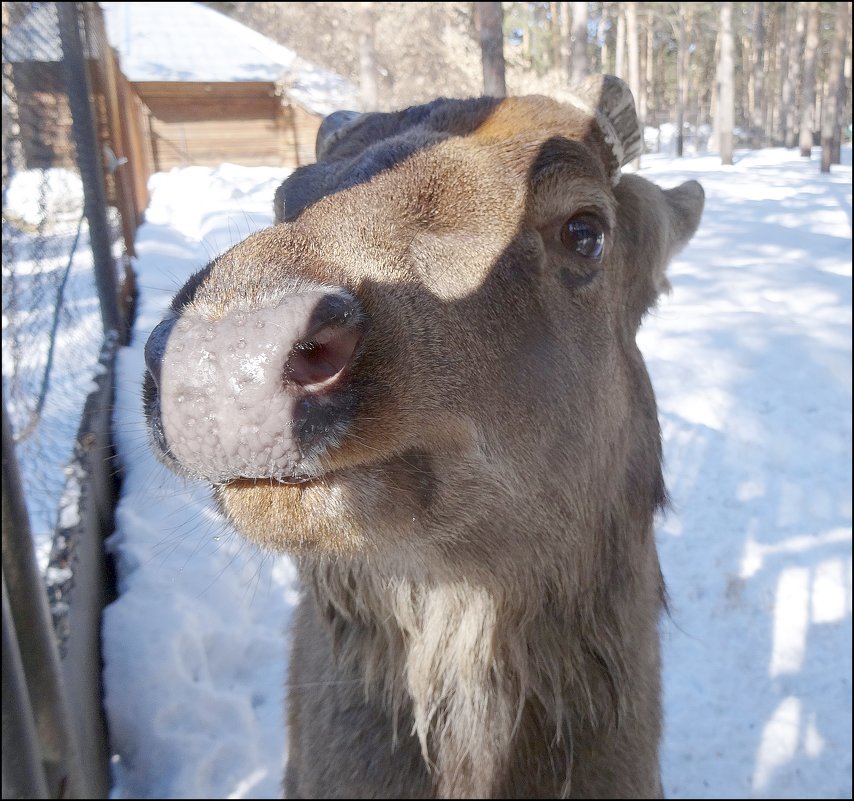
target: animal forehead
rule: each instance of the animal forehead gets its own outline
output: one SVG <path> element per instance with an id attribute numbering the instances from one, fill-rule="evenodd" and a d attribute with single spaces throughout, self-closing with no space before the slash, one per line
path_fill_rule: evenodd
<path id="1" fill-rule="evenodd" d="M 571 139 L 580 140 L 587 138 L 596 121 L 590 112 L 569 104 L 560 103 L 547 96 L 530 96 L 505 98 L 470 132 L 477 141 L 492 142 L 522 138 L 543 139 L 558 135 Z"/>
<path id="2" fill-rule="evenodd" d="M 285 194 L 286 206 L 305 208 L 321 198 L 369 183 L 382 194 L 423 195 L 426 188 L 436 201 L 441 193 L 453 196 L 478 194 L 485 202 L 491 193 L 522 192 L 542 174 L 558 169 L 569 174 L 605 181 L 605 172 L 590 113 L 538 95 L 501 99 L 443 100 L 397 113 L 366 114 L 330 150 L 328 162 L 316 164 L 316 170 L 294 176 Z"/>
<path id="3" fill-rule="evenodd" d="M 360 115 L 355 121 L 346 125 L 343 134 L 330 150 L 330 156 L 337 159 L 352 156 L 371 144 L 410 131 L 421 131 L 428 141 L 437 135 L 462 136 L 476 136 L 483 140 L 496 140 L 513 138 L 521 133 L 552 130 L 577 139 L 584 138 L 595 121 L 590 111 L 540 95 L 531 95 L 499 99 L 483 97 L 463 100 L 442 98 L 420 106 L 414 106 L 399 112 L 377 112 Z"/>

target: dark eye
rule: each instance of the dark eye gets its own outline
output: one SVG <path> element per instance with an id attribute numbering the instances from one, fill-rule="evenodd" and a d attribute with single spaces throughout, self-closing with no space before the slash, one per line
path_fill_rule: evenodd
<path id="1" fill-rule="evenodd" d="M 561 242 L 569 250 L 577 253 L 586 258 L 597 260 L 601 258 L 604 252 L 605 234 L 603 226 L 596 217 L 590 214 L 581 214 L 572 218 L 565 223 L 561 231 Z"/>

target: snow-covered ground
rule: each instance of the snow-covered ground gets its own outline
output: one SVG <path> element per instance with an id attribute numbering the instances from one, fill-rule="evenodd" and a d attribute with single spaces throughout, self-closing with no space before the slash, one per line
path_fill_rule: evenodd
<path id="1" fill-rule="evenodd" d="M 671 267 L 672 293 L 645 322 L 640 338 L 658 396 L 672 509 L 658 525 L 660 551 L 671 600 L 671 616 L 664 620 L 666 731 L 663 750 L 665 792 L 672 797 L 851 797 L 851 593 L 851 149 L 845 148 L 846 165 L 825 176 L 793 151 L 769 150 L 743 154 L 735 167 L 722 168 L 712 156 L 674 161 L 645 157 L 642 173 L 667 187 L 689 177 L 702 181 L 708 197 L 703 223 L 694 241 Z M 153 176 L 151 206 L 138 235 L 139 313 L 134 342 L 120 354 L 116 428 L 126 478 L 111 548 L 118 561 L 120 597 L 103 614 L 106 704 L 113 749 L 115 798 L 265 798 L 278 796 L 286 742 L 283 721 L 287 631 L 296 593 L 291 562 L 255 552 L 215 516 L 204 487 L 184 484 L 158 465 L 148 449 L 140 402 L 144 342 L 174 293 L 192 272 L 252 230 L 270 224 L 272 193 L 285 174 L 278 169 L 194 168 Z"/>
<path id="2" fill-rule="evenodd" d="M 708 198 L 703 223 L 695 240 L 670 269 L 674 292 L 645 324 L 639 337 L 657 392 L 665 445 L 666 474 L 674 508 L 658 527 L 661 556 L 672 599 L 672 620 L 666 624 L 665 697 L 667 724 L 663 763 L 667 795 L 678 797 L 851 797 L 851 336 L 851 177 L 849 148 L 846 168 L 822 177 L 815 160 L 802 161 L 794 151 L 770 150 L 748 154 L 734 167 L 720 168 L 712 157 L 681 162 L 647 160 L 646 176 L 668 185 L 692 176 L 703 183 Z"/>
<path id="3" fill-rule="evenodd" d="M 3 349 L 2 370 L 6 408 L 16 439 L 16 454 L 27 499 L 29 521 L 38 565 L 43 573 L 47 568 L 67 480 L 66 466 L 71 459 L 85 397 L 95 388 L 94 379 L 99 369 L 98 358 L 104 339 L 87 222 L 83 216 L 83 189 L 79 174 L 64 168 L 22 170 L 13 174 L 5 193 L 3 215 Z M 115 210 L 109 212 L 110 225 L 117 226 Z M 55 325 L 56 333 L 52 354 L 50 332 Z M 119 243 L 114 243 L 114 256 L 120 256 Z"/>

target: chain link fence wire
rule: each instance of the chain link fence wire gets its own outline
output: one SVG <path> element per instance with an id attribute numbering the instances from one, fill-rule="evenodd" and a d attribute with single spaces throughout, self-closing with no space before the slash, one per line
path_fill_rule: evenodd
<path id="1" fill-rule="evenodd" d="M 66 481 L 65 466 L 71 458 L 82 409 L 96 372 L 104 334 L 87 220 L 84 214 L 84 194 L 72 127 L 67 69 L 61 39 L 56 3 L 11 2 L 2 4 L 2 372 L 6 398 L 40 568 L 46 569 L 54 529 L 60 521 L 60 501 Z M 105 143 L 104 154 L 111 155 L 104 99 L 97 91 L 104 84 L 97 71 L 109 49 L 100 39 L 91 15 L 100 12 L 95 4 L 82 4 L 84 49 L 93 89 L 90 100 L 94 110 L 99 141 Z M 115 205 L 107 206 L 110 247 L 117 262 L 126 255 L 121 216 Z M 116 198 L 114 165 L 106 160 L 107 203 Z"/>

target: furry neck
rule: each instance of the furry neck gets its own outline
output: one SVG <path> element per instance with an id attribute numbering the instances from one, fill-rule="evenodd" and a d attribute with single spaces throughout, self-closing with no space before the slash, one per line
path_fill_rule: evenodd
<path id="1" fill-rule="evenodd" d="M 477 586 L 462 580 L 436 582 L 382 574 L 373 562 L 369 568 L 359 561 L 303 563 L 302 571 L 331 627 L 336 655 L 342 665 L 363 675 L 366 691 L 386 704 L 397 727 L 414 729 L 440 797 L 491 797 L 513 782 L 511 756 L 519 750 L 520 729 L 534 729 L 544 746 L 557 788 L 568 794 L 572 745 L 569 734 L 574 720 L 596 721 L 611 717 L 623 667 L 613 643 L 589 630 L 586 621 L 593 619 L 547 586 L 524 584 L 537 590 L 510 596 L 504 588 Z"/>

